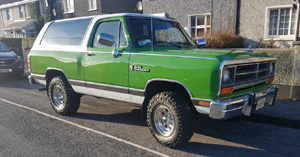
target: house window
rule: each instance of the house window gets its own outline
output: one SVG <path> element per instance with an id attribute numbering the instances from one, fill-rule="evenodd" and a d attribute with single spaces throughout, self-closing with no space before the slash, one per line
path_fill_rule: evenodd
<path id="1" fill-rule="evenodd" d="M 272 8 L 268 8 L 267 11 L 266 38 L 273 38 L 284 39 L 288 40 L 293 39 L 295 33 L 296 21 L 296 9 L 291 6 L 291 7 Z"/>
<path id="2" fill-rule="evenodd" d="M 23 19 L 24 18 L 24 14 L 23 7 L 22 6 L 18 6 L 19 11 L 19 15 L 20 19 Z"/>
<path id="3" fill-rule="evenodd" d="M 210 35 L 211 31 L 211 15 L 209 14 L 205 14 L 201 15 L 189 16 L 189 29 L 191 37 L 194 38 L 202 37 L 206 35 Z"/>
<path id="4" fill-rule="evenodd" d="M 28 5 L 24 5 L 25 7 L 24 6 L 25 10 L 25 14 L 26 18 L 30 18 L 30 15 L 28 9 Z"/>
<path id="5" fill-rule="evenodd" d="M 96 10 L 97 8 L 97 4 L 96 0 L 89 0 L 89 10 Z"/>
<path id="6" fill-rule="evenodd" d="M 64 10 L 65 13 L 74 13 L 74 0 L 63 0 Z"/>
<path id="7" fill-rule="evenodd" d="M 11 11 L 11 9 L 6 9 L 6 19 L 8 20 L 12 20 Z"/>
<path id="8" fill-rule="evenodd" d="M 40 6 L 40 14 L 43 15 L 45 14 L 45 11 L 46 5 L 44 0 L 43 0 L 39 2 Z"/>

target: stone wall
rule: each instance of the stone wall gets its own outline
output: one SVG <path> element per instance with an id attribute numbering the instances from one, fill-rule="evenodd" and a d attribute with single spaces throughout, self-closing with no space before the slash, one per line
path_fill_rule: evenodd
<path id="1" fill-rule="evenodd" d="M 278 85 L 279 86 L 278 97 L 280 98 L 284 98 L 295 99 L 300 100 L 300 47 L 300 41 L 299 44 L 295 44 L 294 48 L 292 49 L 254 49 L 254 51 L 259 52 L 265 52 L 274 57 L 278 59 L 277 60 L 275 70 L 275 75 L 274 84 Z"/>

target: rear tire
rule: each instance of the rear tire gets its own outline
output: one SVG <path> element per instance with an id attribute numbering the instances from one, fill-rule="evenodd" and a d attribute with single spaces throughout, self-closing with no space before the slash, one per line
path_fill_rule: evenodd
<path id="1" fill-rule="evenodd" d="M 194 115 L 192 111 L 191 106 L 187 100 L 181 95 L 177 93 L 171 92 L 161 92 L 152 97 L 149 103 L 147 110 L 147 122 L 150 130 L 152 134 L 157 141 L 163 145 L 171 148 L 175 148 L 189 141 L 193 135 L 193 127 Z"/>
<path id="2" fill-rule="evenodd" d="M 61 76 L 56 76 L 58 77 L 54 77 L 49 84 L 48 89 L 48 96 L 50 100 L 51 105 L 56 112 L 61 115 L 71 115 L 76 113 L 80 105 L 80 95 L 75 92 L 74 91 L 65 78 Z"/>

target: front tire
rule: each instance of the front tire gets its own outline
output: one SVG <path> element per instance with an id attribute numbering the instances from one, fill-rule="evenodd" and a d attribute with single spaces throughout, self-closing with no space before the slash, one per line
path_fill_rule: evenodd
<path id="1" fill-rule="evenodd" d="M 193 135 L 193 122 L 194 118 L 190 103 L 181 95 L 177 93 L 171 92 L 162 92 L 155 95 L 150 101 L 147 110 L 147 122 L 150 130 L 152 134 L 157 141 L 163 145 L 168 147 L 175 148 L 183 144 L 184 143 L 188 142 Z"/>
<path id="2" fill-rule="evenodd" d="M 76 113 L 80 105 L 80 96 L 75 92 L 74 91 L 65 78 L 61 76 L 56 76 L 58 77 L 54 77 L 49 84 L 48 89 L 48 94 L 50 101 L 51 105 L 56 112 L 61 115 L 71 115 Z"/>

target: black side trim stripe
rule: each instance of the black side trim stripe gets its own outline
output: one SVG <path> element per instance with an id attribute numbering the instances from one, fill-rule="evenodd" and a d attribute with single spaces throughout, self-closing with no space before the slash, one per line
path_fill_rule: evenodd
<path id="1" fill-rule="evenodd" d="M 115 92 L 128 94 L 129 93 L 129 89 L 127 88 L 120 88 L 111 86 L 107 86 L 99 84 L 93 84 L 86 82 L 86 87 L 91 88 L 104 90 L 111 91 Z"/>
<path id="2" fill-rule="evenodd" d="M 130 94 L 140 96 L 145 96 L 145 92 L 143 91 L 133 89 L 129 89 Z"/>
<path id="3" fill-rule="evenodd" d="M 83 81 L 81 81 L 69 80 L 71 79 L 68 80 L 69 84 L 70 84 L 74 86 L 83 86 L 84 88 L 85 84 Z"/>
<path id="4" fill-rule="evenodd" d="M 45 76 L 33 75 L 32 76 L 31 74 L 32 78 L 40 80 L 45 80 Z"/>
<path id="5" fill-rule="evenodd" d="M 144 96 L 145 92 L 143 90 L 131 89 L 124 87 L 113 86 L 100 84 L 91 83 L 82 81 L 70 80 L 69 79 L 69 83 L 74 86 L 78 86 L 92 88 L 97 89 L 110 91 L 115 92 L 129 94 L 140 96 Z"/>

